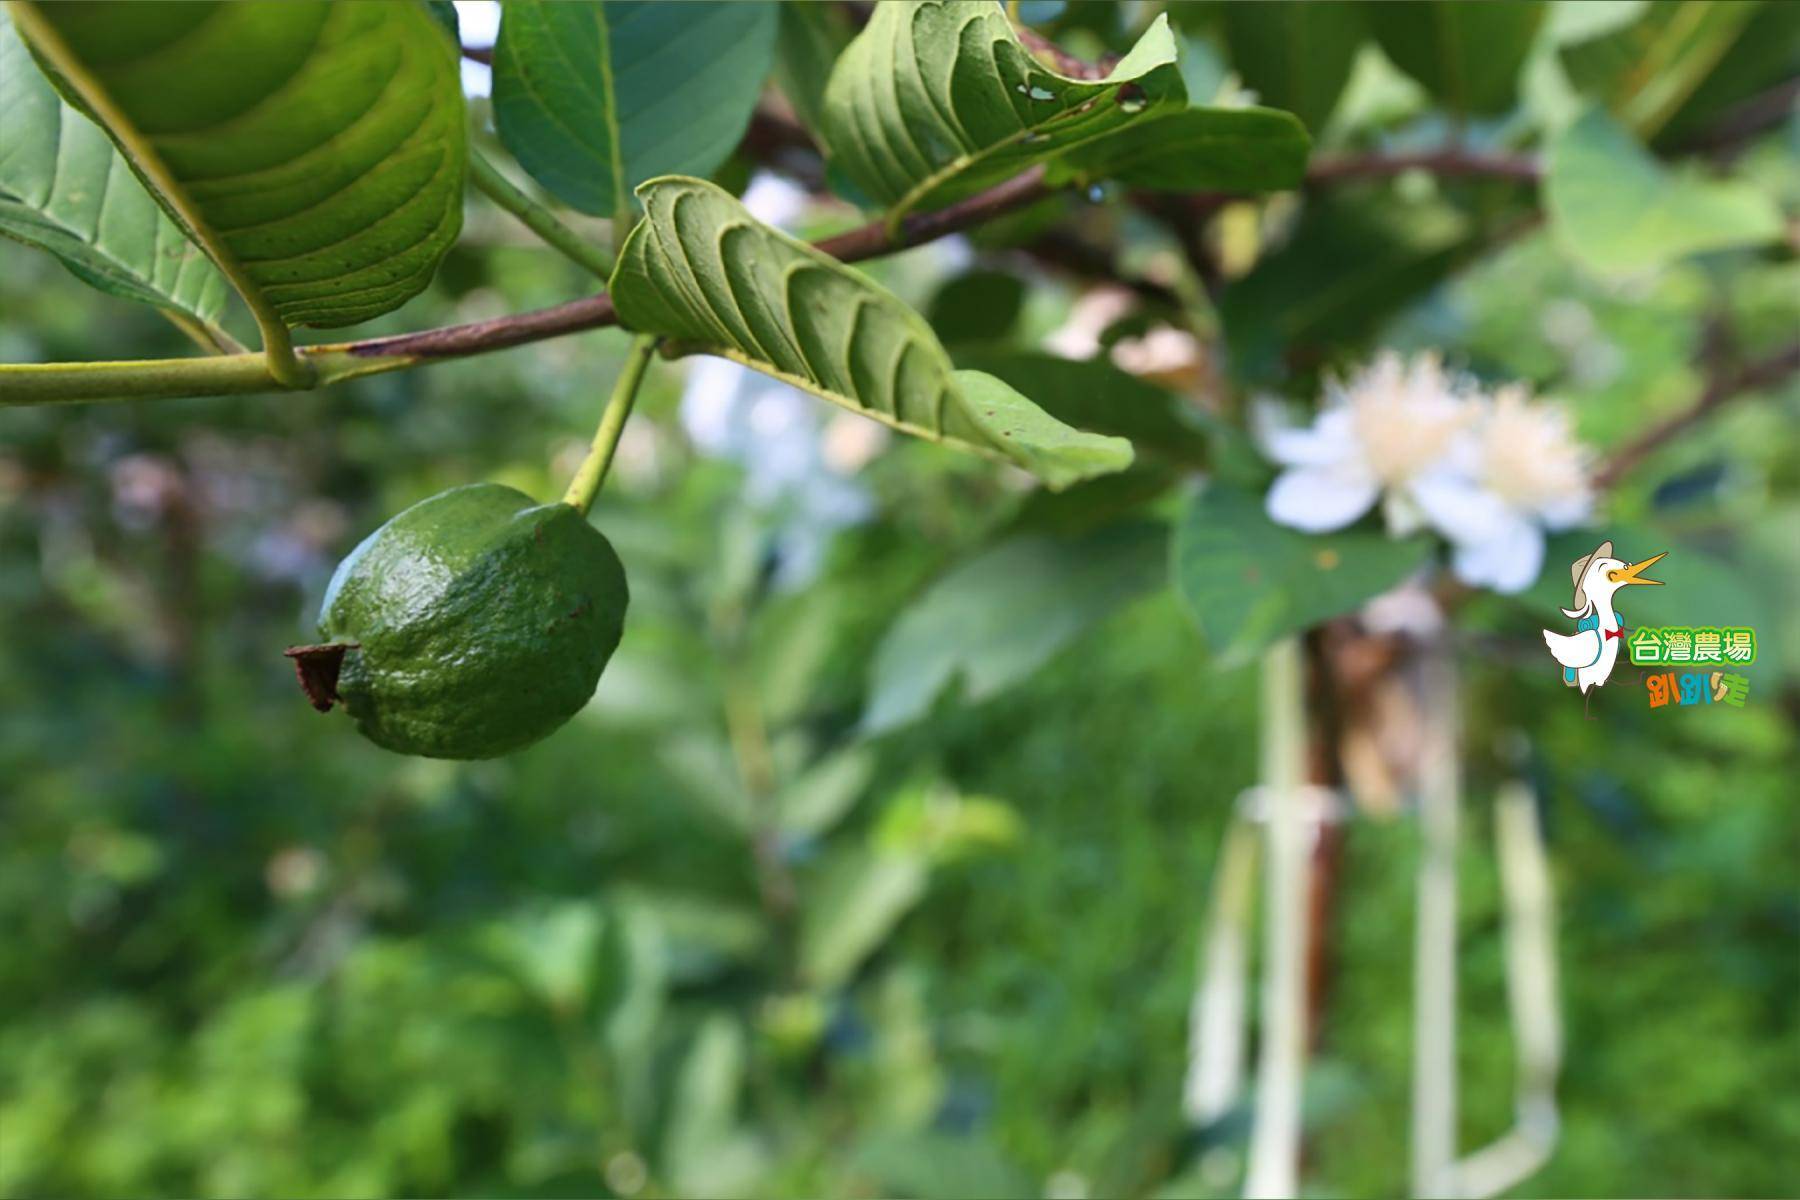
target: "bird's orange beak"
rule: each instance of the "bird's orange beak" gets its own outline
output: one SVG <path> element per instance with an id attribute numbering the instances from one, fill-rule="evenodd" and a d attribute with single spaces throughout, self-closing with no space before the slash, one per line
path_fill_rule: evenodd
<path id="1" fill-rule="evenodd" d="M 1642 572 L 1666 556 L 1666 551 L 1648 559 L 1637 562 L 1623 568 L 1608 571 L 1609 580 L 1618 584 L 1662 585 L 1663 581 L 1640 577 Z"/>

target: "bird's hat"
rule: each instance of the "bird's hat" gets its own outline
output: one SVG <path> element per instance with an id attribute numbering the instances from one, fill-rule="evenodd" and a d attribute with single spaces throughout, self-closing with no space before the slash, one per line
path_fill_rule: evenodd
<path id="1" fill-rule="evenodd" d="M 1613 543 L 1608 540 L 1601 543 L 1594 551 L 1573 563 L 1571 567 L 1571 573 L 1574 590 L 1573 597 L 1573 608 L 1578 610 L 1587 608 L 1588 600 L 1583 589 L 1583 581 L 1588 568 L 1596 558 L 1613 557 Z"/>

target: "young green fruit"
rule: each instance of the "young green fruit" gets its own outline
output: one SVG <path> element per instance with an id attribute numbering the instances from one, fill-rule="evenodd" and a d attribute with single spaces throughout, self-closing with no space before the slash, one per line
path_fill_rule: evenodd
<path id="1" fill-rule="evenodd" d="M 315 708 L 341 700 L 365 737 L 389 749 L 433 758 L 476 759 L 501 755 L 536 741 L 559 727 L 588 701 L 619 639 L 629 595 L 623 569 L 609 542 L 566 503 L 539 505 L 519 491 L 497 484 L 474 484 L 441 493 L 404 510 L 372 534 L 339 565 L 324 599 L 319 625 L 327 645 L 289 650 Z"/>

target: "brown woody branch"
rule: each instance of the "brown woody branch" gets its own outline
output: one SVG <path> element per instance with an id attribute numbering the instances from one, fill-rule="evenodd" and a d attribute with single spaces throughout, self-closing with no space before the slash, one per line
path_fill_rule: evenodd
<path id="1" fill-rule="evenodd" d="M 1337 155 L 1313 159 L 1306 173 L 1306 185 L 1314 186 L 1353 180 L 1391 177 L 1412 170 L 1422 170 L 1441 177 L 1487 177 L 1534 183 L 1542 178 L 1542 169 L 1537 158 L 1527 155 L 1480 152 L 1454 146 L 1436 150 L 1414 153 Z"/>
<path id="2" fill-rule="evenodd" d="M 1800 370 L 1800 340 L 1764 357 L 1726 369 L 1714 371 L 1701 394 L 1692 404 L 1645 430 L 1613 452 L 1594 476 L 1594 484 L 1601 490 L 1609 489 L 1665 444 L 1738 396 L 1773 386 Z"/>
<path id="3" fill-rule="evenodd" d="M 430 359 L 453 357 L 496 350 L 617 324 L 617 315 L 610 296 L 602 293 L 552 307 L 468 324 L 351 343 L 339 348 L 358 357 L 406 356 Z M 943 209 L 908 216 L 892 237 L 884 221 L 875 221 L 816 243 L 815 248 L 844 262 L 856 262 L 911 248 L 971 227 L 1050 195 L 1041 166 Z"/>

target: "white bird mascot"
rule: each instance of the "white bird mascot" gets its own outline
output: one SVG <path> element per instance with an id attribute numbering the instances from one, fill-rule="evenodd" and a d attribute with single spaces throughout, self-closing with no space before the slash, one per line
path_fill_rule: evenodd
<path id="1" fill-rule="evenodd" d="M 1624 638 L 1624 627 L 1613 604 L 1615 592 L 1625 585 L 1660 585 L 1662 581 L 1645 578 L 1640 574 L 1665 556 L 1666 552 L 1630 565 L 1613 556 L 1612 541 L 1607 541 L 1571 566 L 1574 608 L 1562 610 L 1566 616 L 1577 620 L 1576 633 L 1568 636 L 1544 629 L 1543 637 L 1553 657 L 1562 665 L 1565 685 L 1580 688 L 1584 698 L 1584 714 L 1592 720 L 1588 707 L 1590 690 L 1606 683 L 1614 667 Z"/>

